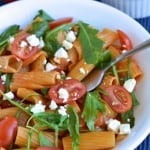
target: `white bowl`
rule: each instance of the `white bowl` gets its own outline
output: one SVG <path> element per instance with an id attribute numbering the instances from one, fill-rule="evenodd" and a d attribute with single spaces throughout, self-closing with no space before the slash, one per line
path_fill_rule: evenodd
<path id="1" fill-rule="evenodd" d="M 38 9 L 43 9 L 55 18 L 63 17 L 68 16 L 72 16 L 78 20 L 82 20 L 89 23 L 93 25 L 99 29 L 103 29 L 105 27 L 113 29 L 117 29 L 119 28 L 125 31 L 129 36 L 132 40 L 134 46 L 149 38 L 150 36 L 148 32 L 139 24 L 131 18 L 123 13 L 114 8 L 101 3 L 95 1 L 91 1 L 71 0 L 37 0 L 35 3 L 35 0 L 21 0 L 4 6 L 0 8 L 0 16 L 1 20 L 0 27 L 0 33 L 7 27 L 13 24 L 19 24 L 23 27 L 30 23 L 33 18 L 37 13 Z M 150 106 L 149 94 L 150 84 L 150 58 L 149 60 L 150 52 L 150 48 L 136 55 L 135 55 L 141 67 L 144 72 L 144 78 L 140 82 L 137 87 L 136 92 L 137 96 L 140 101 L 140 105 L 135 109 L 135 114 L 136 120 L 135 125 L 130 135 L 124 140 L 117 144 L 116 150 L 132 150 L 138 146 L 150 132 L 150 121 L 149 117 L 150 111 L 149 105 Z"/>

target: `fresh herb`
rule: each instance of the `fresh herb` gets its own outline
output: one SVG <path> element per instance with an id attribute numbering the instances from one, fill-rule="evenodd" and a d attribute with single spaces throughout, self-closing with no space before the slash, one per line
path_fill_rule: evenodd
<path id="1" fill-rule="evenodd" d="M 116 78 L 118 82 L 118 84 L 120 84 L 119 81 L 120 81 L 118 73 L 116 66 L 117 65 L 113 65 L 112 68 L 113 73 Z"/>
<path id="2" fill-rule="evenodd" d="M 12 75 L 14 74 L 10 73 L 7 73 L 6 78 L 5 84 L 6 90 L 6 92 L 9 92 L 10 90 L 10 84 L 12 79 Z"/>
<path id="3" fill-rule="evenodd" d="M 42 21 L 40 22 L 33 22 L 32 25 L 31 29 L 27 32 L 34 34 L 38 37 L 39 37 L 43 36 L 46 31 L 47 31 L 49 27 L 49 23 L 46 21 Z"/>
<path id="4" fill-rule="evenodd" d="M 47 31 L 44 39 L 45 43 L 44 51 L 48 53 L 47 54 L 50 56 L 53 56 L 54 54 L 61 46 L 58 42 L 57 40 L 57 36 L 59 32 L 63 30 L 66 31 L 67 31 L 71 28 L 72 24 L 65 24 L 63 25 L 62 25 L 53 29 L 54 30 Z"/>
<path id="5" fill-rule="evenodd" d="M 96 66 L 98 68 L 102 69 L 106 67 L 111 61 L 112 57 L 111 58 L 111 54 L 109 50 L 106 50 L 101 53 L 100 54 L 98 57 L 98 62 Z"/>
<path id="6" fill-rule="evenodd" d="M 100 99 L 100 96 L 98 92 L 96 91 L 92 92 L 87 93 L 85 100 L 84 108 L 83 109 L 82 116 L 86 122 L 88 127 L 90 131 L 93 131 L 94 130 L 94 126 L 95 120 L 97 117 L 99 111 L 103 112 L 104 114 L 105 110 L 105 107 L 103 103 Z"/>
<path id="7" fill-rule="evenodd" d="M 82 46 L 83 52 L 83 57 L 86 63 L 91 64 L 97 64 L 99 59 L 99 56 L 102 51 L 103 45 L 104 42 L 98 38 L 97 39 L 96 35 L 98 32 L 98 30 L 81 21 L 78 23 L 80 28 L 79 34 L 79 38 Z"/>
<path id="8" fill-rule="evenodd" d="M 8 45 L 9 43 L 9 38 L 15 34 L 19 31 L 19 26 L 17 25 L 13 25 L 9 27 L 5 30 L 5 31 L 1 33 L 0 38 L 0 56 L 2 53 Z"/>
<path id="9" fill-rule="evenodd" d="M 139 102 L 134 91 L 131 93 L 132 101 L 132 103 L 134 107 L 140 104 L 139 103 Z"/>
<path id="10" fill-rule="evenodd" d="M 48 21 L 53 21 L 54 19 L 43 10 L 39 10 L 38 13 L 38 14 L 35 18 L 39 17 L 43 19 L 41 20 Z"/>
<path id="11" fill-rule="evenodd" d="M 49 88 L 43 88 L 40 90 L 43 96 L 49 95 L 48 94 Z"/>
<path id="12" fill-rule="evenodd" d="M 135 122 L 134 112 L 132 108 L 131 110 L 130 110 L 127 112 L 121 114 L 121 119 L 123 123 L 129 123 L 131 128 L 134 126 Z"/>
<path id="13" fill-rule="evenodd" d="M 54 146 L 52 142 L 51 143 L 50 139 L 45 136 L 41 130 L 39 133 L 39 138 L 40 146 L 46 146 L 50 147 Z"/>
<path id="14" fill-rule="evenodd" d="M 72 141 L 72 146 L 73 150 L 77 150 L 80 142 L 79 127 L 79 120 L 78 115 L 74 109 L 70 106 L 69 105 L 67 111 L 68 109 L 69 118 L 68 129 L 73 142 Z"/>

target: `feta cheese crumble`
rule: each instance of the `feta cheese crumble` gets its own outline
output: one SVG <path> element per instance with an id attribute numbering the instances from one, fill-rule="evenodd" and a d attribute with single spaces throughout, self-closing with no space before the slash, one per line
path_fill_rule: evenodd
<path id="1" fill-rule="evenodd" d="M 55 52 L 54 56 L 58 58 L 66 58 L 67 59 L 68 58 L 68 54 L 65 50 L 65 49 L 61 47 L 62 48 L 60 48 Z"/>
<path id="2" fill-rule="evenodd" d="M 20 45 L 21 48 L 23 48 L 27 46 L 28 45 L 26 41 L 22 41 Z"/>
<path id="3" fill-rule="evenodd" d="M 80 73 L 84 75 L 86 74 L 86 72 L 84 68 L 79 68 Z"/>
<path id="4" fill-rule="evenodd" d="M 64 106 L 60 106 L 59 110 L 58 108 L 58 113 L 62 115 L 63 116 L 68 115 L 66 111 L 67 110 Z"/>
<path id="5" fill-rule="evenodd" d="M 48 62 L 45 67 L 46 71 L 48 72 L 53 70 L 56 69 L 56 66 Z"/>
<path id="6" fill-rule="evenodd" d="M 6 74 L 2 74 L 4 75 L 1 75 L 1 79 L 5 84 L 6 80 Z"/>
<path id="7" fill-rule="evenodd" d="M 128 92 L 132 92 L 134 89 L 136 85 L 136 80 L 134 79 L 129 79 L 127 80 L 126 80 L 123 86 Z"/>
<path id="8" fill-rule="evenodd" d="M 46 106 L 41 103 L 43 102 L 40 101 L 34 105 L 31 109 L 31 112 L 35 114 L 36 113 L 45 112 L 45 108 Z"/>
<path id="9" fill-rule="evenodd" d="M 72 48 L 73 46 L 74 45 L 70 42 L 66 40 L 65 39 L 62 43 L 62 46 L 67 50 Z"/>
<path id="10" fill-rule="evenodd" d="M 118 132 L 120 125 L 120 121 L 119 121 L 115 119 L 110 119 L 109 121 L 108 119 L 108 123 L 107 126 L 108 130 L 114 131 L 115 133 L 119 133 Z"/>
<path id="11" fill-rule="evenodd" d="M 3 94 L 6 95 L 3 97 L 3 100 L 6 100 L 8 96 L 9 99 L 14 99 L 14 93 L 13 93 L 11 91 L 4 94 Z M 6 96 L 6 97 L 5 97 Z"/>
<path id="12" fill-rule="evenodd" d="M 77 39 L 76 38 L 75 34 L 72 30 L 68 32 L 66 36 L 66 40 L 72 43 L 73 42 Z"/>
<path id="13" fill-rule="evenodd" d="M 49 106 L 50 109 L 53 110 L 57 109 L 58 107 L 58 106 L 54 100 L 51 100 L 51 102 Z"/>
<path id="14" fill-rule="evenodd" d="M 130 134 L 131 131 L 130 124 L 126 124 L 128 123 L 124 124 L 121 124 L 119 128 L 119 132 L 120 130 L 119 134 Z"/>
<path id="15" fill-rule="evenodd" d="M 61 100 L 62 98 L 64 103 L 65 102 L 68 100 L 69 96 L 69 95 L 68 91 L 64 88 L 60 88 L 58 91 L 59 96 L 58 96 Z"/>
<path id="16" fill-rule="evenodd" d="M 40 44 L 40 40 L 36 37 L 37 36 L 33 34 L 29 36 L 26 38 L 27 42 L 31 45 L 29 46 L 39 46 Z"/>

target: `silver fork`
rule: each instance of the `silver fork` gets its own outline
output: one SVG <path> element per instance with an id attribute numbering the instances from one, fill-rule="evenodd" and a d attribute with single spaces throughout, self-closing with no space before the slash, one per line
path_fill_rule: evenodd
<path id="1" fill-rule="evenodd" d="M 132 50 L 128 51 L 125 52 L 115 59 L 113 60 L 102 70 L 96 68 L 82 81 L 85 86 L 87 87 L 87 91 L 91 91 L 97 87 L 102 81 L 103 78 L 105 74 L 108 70 L 109 69 L 114 65 L 120 61 L 136 53 L 149 47 L 150 47 L 150 39 L 149 39 L 145 41 L 133 48 Z"/>

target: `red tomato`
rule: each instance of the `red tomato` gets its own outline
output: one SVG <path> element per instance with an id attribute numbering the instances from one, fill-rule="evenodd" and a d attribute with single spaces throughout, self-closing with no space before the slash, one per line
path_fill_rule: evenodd
<path id="1" fill-rule="evenodd" d="M 107 95 L 103 95 L 103 99 L 109 104 L 113 111 L 117 112 L 118 113 L 122 113 L 126 112 L 130 110 L 132 106 L 132 98 L 128 91 L 121 86 L 111 85 L 113 86 L 111 86 L 107 88 L 106 87 L 106 91 Z"/>
<path id="2" fill-rule="evenodd" d="M 30 57 L 36 53 L 38 48 L 37 46 L 32 46 L 32 47 L 27 44 L 28 45 L 24 47 L 20 47 L 20 45 L 22 41 L 26 41 L 26 38 L 31 34 L 27 33 L 23 33 L 23 34 L 17 36 L 12 44 L 10 44 L 10 47 L 12 54 L 23 60 L 24 60 Z"/>
<path id="3" fill-rule="evenodd" d="M 14 139 L 16 135 L 17 127 L 18 123 L 16 119 L 17 118 L 11 117 L 8 117 L 4 118 L 4 119 L 0 121 L 0 147 L 8 148 L 10 146 Z"/>
<path id="4" fill-rule="evenodd" d="M 61 25 L 66 24 L 72 22 L 73 18 L 71 17 L 66 17 L 68 18 L 63 18 L 50 22 L 49 27 L 50 25 L 50 29 L 53 29 Z"/>
<path id="5" fill-rule="evenodd" d="M 35 150 L 61 150 L 59 148 L 55 147 L 39 147 Z"/>
<path id="6" fill-rule="evenodd" d="M 5 85 L 4 85 L 2 80 L 1 79 L 0 77 L 0 90 L 3 92 L 5 92 L 6 88 L 5 90 Z M 0 98 L 2 98 L 2 94 L 0 92 Z"/>
<path id="7" fill-rule="evenodd" d="M 121 44 L 125 50 L 129 50 L 133 48 L 132 43 L 130 39 L 127 34 L 123 32 L 123 31 L 118 29 L 117 31 Z"/>
<path id="8" fill-rule="evenodd" d="M 55 85 L 51 88 L 50 89 L 48 93 L 50 99 L 55 101 L 58 104 L 62 104 L 77 100 L 81 98 L 86 92 L 86 87 L 79 81 L 75 79 L 67 79 L 69 80 L 65 80 Z M 69 92 L 69 96 L 67 100 L 63 100 L 65 99 L 58 97 L 60 96 L 58 92 L 60 89 L 64 89 L 67 90 L 68 94 Z"/>

